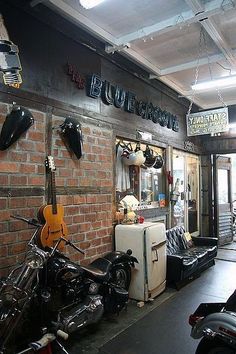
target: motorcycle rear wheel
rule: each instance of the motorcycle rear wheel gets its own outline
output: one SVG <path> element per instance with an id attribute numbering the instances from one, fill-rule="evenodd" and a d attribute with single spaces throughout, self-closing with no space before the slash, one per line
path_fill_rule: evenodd
<path id="1" fill-rule="evenodd" d="M 234 349 L 228 346 L 227 345 L 227 344 L 217 339 L 212 339 L 202 338 L 198 346 L 195 354 L 235 354 L 236 352 Z"/>
<path id="2" fill-rule="evenodd" d="M 131 270 L 129 266 L 126 266 L 122 264 L 117 264 L 112 270 L 112 283 L 124 289 L 128 290 L 129 288 L 130 283 L 131 279 Z"/>

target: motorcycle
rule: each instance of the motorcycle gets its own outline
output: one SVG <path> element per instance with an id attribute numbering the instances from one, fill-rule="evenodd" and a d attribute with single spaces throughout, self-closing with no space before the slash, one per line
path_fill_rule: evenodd
<path id="1" fill-rule="evenodd" d="M 127 253 L 117 251 L 109 253 L 102 257 L 97 259 L 87 266 L 83 266 L 73 262 L 65 255 L 58 250 L 62 241 L 81 253 L 85 253 L 67 239 L 60 237 L 53 248 L 42 249 L 36 242 L 39 229 L 43 226 L 33 219 L 28 220 L 19 216 L 13 216 L 37 228 L 28 244 L 28 250 L 23 264 L 13 269 L 7 278 L 1 281 L 0 290 L 0 353 L 16 354 L 17 347 L 22 347 L 27 343 L 22 340 L 28 324 L 29 333 L 26 340 L 39 334 L 39 328 L 43 329 L 42 333 L 55 333 L 59 331 L 70 334 L 81 328 L 98 322 L 104 313 L 118 313 L 128 304 L 128 290 L 131 279 L 131 268 L 139 261 L 131 255 L 132 251 L 128 249 Z M 11 339 L 16 336 L 16 340 Z"/>
<path id="2" fill-rule="evenodd" d="M 195 339 L 201 339 L 196 350 L 196 354 L 236 354 L 236 289 L 234 292 L 225 303 L 201 303 L 194 313 L 189 316 L 189 323 L 192 327 L 191 332 L 191 337 Z"/>

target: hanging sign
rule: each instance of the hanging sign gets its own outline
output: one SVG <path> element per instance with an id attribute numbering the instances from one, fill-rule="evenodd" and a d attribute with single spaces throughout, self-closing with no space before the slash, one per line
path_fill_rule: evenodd
<path id="1" fill-rule="evenodd" d="M 190 115 L 186 117 L 187 121 L 187 136 L 193 136 L 219 133 L 228 131 L 229 129 L 228 108 L 227 107 L 218 109 L 190 114 Z"/>

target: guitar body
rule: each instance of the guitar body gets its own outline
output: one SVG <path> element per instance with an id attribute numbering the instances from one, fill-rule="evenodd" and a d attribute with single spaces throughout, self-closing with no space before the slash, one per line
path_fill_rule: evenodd
<path id="1" fill-rule="evenodd" d="M 53 206 L 49 204 L 41 207 L 38 212 L 38 216 L 41 222 L 45 223 L 41 230 L 40 241 L 42 247 L 53 247 L 60 237 L 67 238 L 68 230 L 66 225 L 63 219 L 64 213 L 64 207 L 60 204 L 56 204 L 56 214 L 53 210 Z M 65 247 L 63 242 L 59 245 L 59 249 L 61 250 Z"/>

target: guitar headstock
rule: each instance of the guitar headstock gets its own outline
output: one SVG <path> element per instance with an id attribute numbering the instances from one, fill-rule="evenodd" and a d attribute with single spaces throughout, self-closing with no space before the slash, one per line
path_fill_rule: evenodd
<path id="1" fill-rule="evenodd" d="M 45 161 L 45 165 L 48 170 L 52 172 L 56 170 L 56 168 L 54 162 L 54 158 L 51 156 L 47 156 L 46 160 Z"/>

